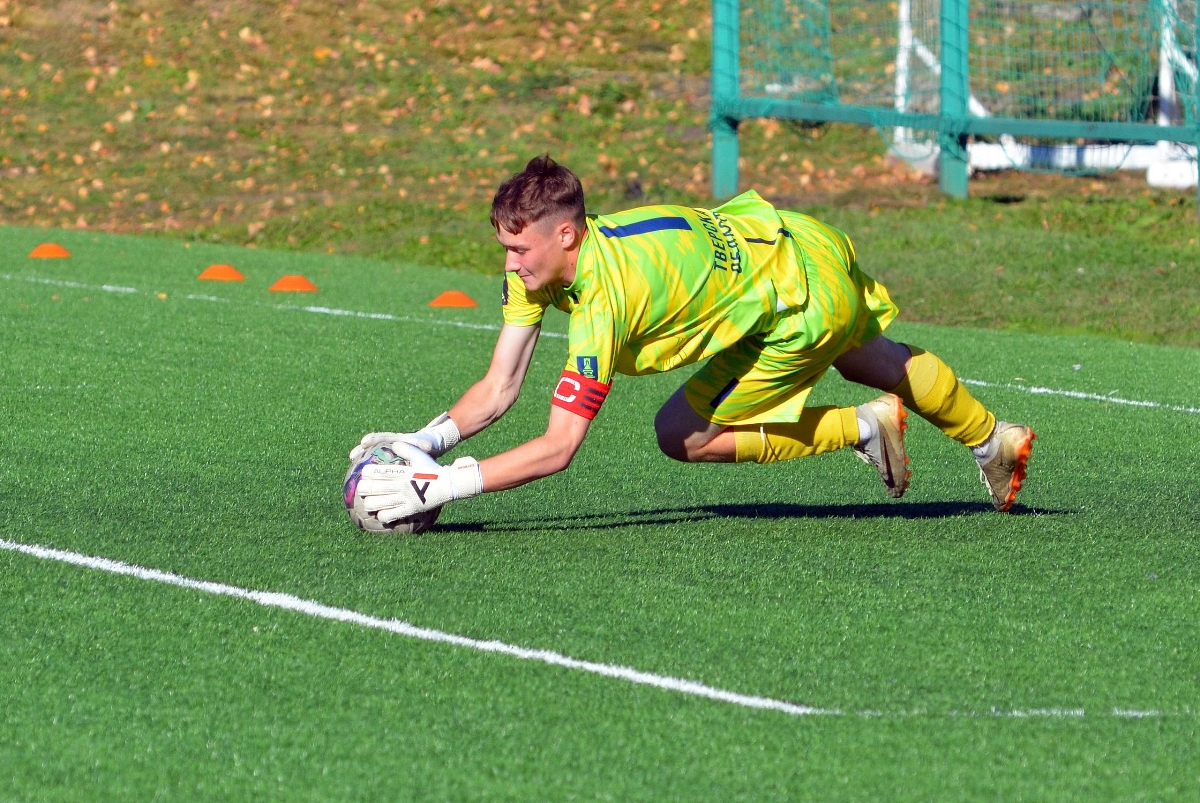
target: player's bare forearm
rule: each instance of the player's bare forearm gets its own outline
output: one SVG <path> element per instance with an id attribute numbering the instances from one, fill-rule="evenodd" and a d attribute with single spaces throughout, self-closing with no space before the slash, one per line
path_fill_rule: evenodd
<path id="1" fill-rule="evenodd" d="M 517 394 L 508 392 L 485 377 L 468 389 L 449 411 L 450 418 L 454 421 L 464 439 L 476 434 L 500 419 L 515 402 Z"/>
<path id="2" fill-rule="evenodd" d="M 448 412 L 463 438 L 468 438 L 499 420 L 516 401 L 533 354 L 540 328 L 536 326 L 520 327 L 505 325 L 502 329 L 487 374 L 470 388 Z"/>
<path id="3" fill-rule="evenodd" d="M 546 434 L 513 449 L 482 461 L 480 465 L 485 492 L 505 490 L 519 486 L 566 469 L 581 446 L 590 424 L 589 420 L 554 406 L 551 411 L 549 427 Z"/>

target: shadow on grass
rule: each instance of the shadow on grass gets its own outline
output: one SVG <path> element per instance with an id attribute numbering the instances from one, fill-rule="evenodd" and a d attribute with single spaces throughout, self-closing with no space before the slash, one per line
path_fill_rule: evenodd
<path id="1" fill-rule="evenodd" d="M 988 513 L 996 516 L 991 505 L 983 502 L 948 502 L 896 503 L 881 502 L 865 504 L 808 505 L 788 503 L 748 504 L 720 504 L 623 512 L 534 517 L 491 522 L 457 522 L 438 525 L 437 529 L 446 532 L 515 532 L 539 529 L 582 530 L 610 529 L 633 526 L 674 524 L 725 519 L 897 519 L 920 520 L 948 518 Z M 1007 516 L 1072 515 L 1076 511 L 1037 509 L 1017 504 Z"/>

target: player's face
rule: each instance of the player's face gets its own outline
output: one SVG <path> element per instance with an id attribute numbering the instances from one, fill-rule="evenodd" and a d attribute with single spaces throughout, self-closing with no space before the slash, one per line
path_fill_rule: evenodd
<path id="1" fill-rule="evenodd" d="M 567 250 L 570 244 L 564 242 L 562 227 L 567 224 L 539 221 L 525 227 L 520 233 L 514 234 L 499 226 L 497 230 L 497 240 L 506 249 L 505 272 L 516 272 L 528 291 L 533 291 L 553 283 L 568 284 L 564 275 L 570 267 Z M 573 232 L 570 238 L 572 244 L 574 237 Z"/>

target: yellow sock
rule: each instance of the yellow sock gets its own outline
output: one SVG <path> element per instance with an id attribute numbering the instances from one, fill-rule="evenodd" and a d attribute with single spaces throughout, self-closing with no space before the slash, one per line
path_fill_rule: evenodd
<path id="1" fill-rule="evenodd" d="M 800 420 L 794 423 L 771 423 L 760 425 L 736 425 L 729 428 L 735 433 L 736 462 L 772 463 L 832 451 L 858 443 L 859 433 L 854 407 L 805 407 L 802 412 Z"/>
<path id="2" fill-rule="evenodd" d="M 906 377 L 892 392 L 902 399 L 906 407 L 916 412 L 951 438 L 969 447 L 980 445 L 990 436 L 995 424 L 995 418 L 959 381 L 952 369 L 933 354 L 909 345 L 912 357 Z"/>

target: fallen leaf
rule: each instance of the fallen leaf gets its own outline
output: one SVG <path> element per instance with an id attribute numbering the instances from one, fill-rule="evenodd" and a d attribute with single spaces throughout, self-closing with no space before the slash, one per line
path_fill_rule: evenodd
<path id="1" fill-rule="evenodd" d="M 487 57 L 477 57 L 470 63 L 473 68 L 482 70 L 493 73 L 500 73 L 502 68 Z"/>
<path id="2" fill-rule="evenodd" d="M 259 221 L 250 223 L 247 227 L 248 234 L 251 238 L 255 236 L 265 228 L 265 222 Z"/>

